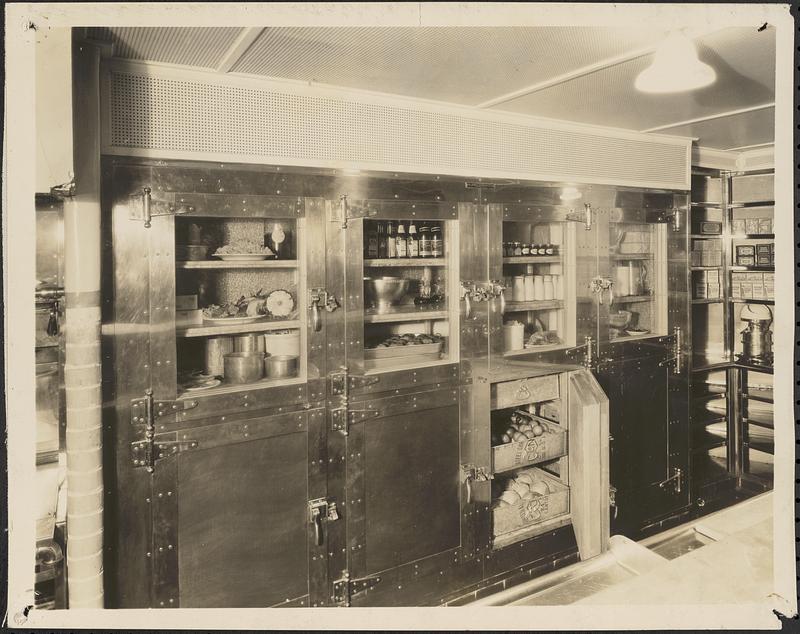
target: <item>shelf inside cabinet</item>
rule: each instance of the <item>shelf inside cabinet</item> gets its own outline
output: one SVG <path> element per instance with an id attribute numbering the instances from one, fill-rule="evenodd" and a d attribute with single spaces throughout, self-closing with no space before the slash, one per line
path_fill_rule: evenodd
<path id="1" fill-rule="evenodd" d="M 299 329 L 301 325 L 299 320 L 273 320 L 271 321 L 263 321 L 245 324 L 226 325 L 226 324 L 211 325 L 207 324 L 199 324 L 176 328 L 176 337 L 198 337 L 256 332 L 266 332 L 275 330 L 292 329 Z"/>
<path id="2" fill-rule="evenodd" d="M 775 235 L 773 233 L 765 234 L 732 234 L 731 238 L 735 240 L 761 240 L 774 239 Z"/>
<path id="3" fill-rule="evenodd" d="M 548 264 L 561 263 L 562 260 L 560 255 L 556 255 L 552 256 L 509 256 L 503 257 L 503 264 Z"/>
<path id="4" fill-rule="evenodd" d="M 770 454 L 774 454 L 774 441 L 767 439 L 755 439 L 751 437 L 748 441 L 748 445 L 749 449 L 754 449 L 766 453 Z"/>
<path id="5" fill-rule="evenodd" d="M 176 269 L 202 269 L 206 270 L 221 269 L 265 269 L 288 268 L 297 268 L 298 265 L 297 260 L 266 260 L 248 261 L 198 260 L 180 261 L 176 261 Z"/>
<path id="6" fill-rule="evenodd" d="M 446 266 L 446 260 L 443 258 L 386 258 L 374 259 L 364 259 L 364 267 L 428 267 L 442 267 Z"/>
<path id="7" fill-rule="evenodd" d="M 689 237 L 695 239 L 721 239 L 723 236 L 719 234 L 696 234 L 692 233 L 694 234 L 689 234 Z"/>
<path id="8" fill-rule="evenodd" d="M 706 451 L 715 448 L 727 445 L 727 436 L 714 433 L 701 428 L 692 437 L 693 452 Z"/>
<path id="9" fill-rule="evenodd" d="M 732 303 L 744 303 L 755 304 L 774 305 L 775 301 L 774 299 L 764 299 L 742 298 L 734 298 L 732 297 L 728 299 Z"/>
<path id="10" fill-rule="evenodd" d="M 733 202 L 728 204 L 729 209 L 737 209 L 757 207 L 774 207 L 775 203 L 774 200 L 765 200 L 761 201 Z"/>
<path id="11" fill-rule="evenodd" d="M 742 271 L 765 272 L 775 272 L 775 266 L 757 265 L 731 265 L 728 270 L 735 271 Z"/>
<path id="12" fill-rule="evenodd" d="M 629 296 L 614 296 L 614 303 L 630 303 L 647 302 L 652 301 L 656 298 L 652 295 L 633 295 Z"/>
<path id="13" fill-rule="evenodd" d="M 550 310 L 563 308 L 564 304 L 563 300 L 540 300 L 538 301 L 514 302 L 507 302 L 505 309 L 506 312 L 519 312 L 545 310 Z"/>
<path id="14" fill-rule="evenodd" d="M 712 304 L 721 303 L 725 300 L 721 298 L 693 298 L 691 301 L 692 304 Z"/>
<path id="15" fill-rule="evenodd" d="M 179 391 L 178 398 L 183 399 L 195 398 L 233 393 L 258 389 L 300 384 L 306 381 L 301 377 L 291 377 L 289 378 L 276 379 L 266 378 L 251 383 L 239 384 L 226 384 L 224 383 L 217 387 L 201 390 L 184 391 Z"/>
<path id="16" fill-rule="evenodd" d="M 543 533 L 568 525 L 572 523 L 571 515 L 567 513 L 517 530 L 503 534 L 494 538 L 492 545 L 493 549 L 497 550 Z"/>
<path id="17" fill-rule="evenodd" d="M 690 269 L 692 271 L 699 271 L 718 270 L 722 270 L 723 267 L 721 265 L 717 266 L 691 266 Z"/>
<path id="18" fill-rule="evenodd" d="M 611 259 L 615 261 L 640 260 L 646 260 L 653 259 L 654 254 L 650 253 L 634 253 L 632 254 L 612 254 Z"/>
<path id="19" fill-rule="evenodd" d="M 401 306 L 394 309 L 390 312 L 379 313 L 374 309 L 366 309 L 364 316 L 364 323 L 387 323 L 402 322 L 423 321 L 444 320 L 448 318 L 448 313 L 446 309 L 432 310 L 426 307 L 413 306 Z"/>
<path id="20" fill-rule="evenodd" d="M 692 372 L 699 372 L 710 371 L 727 368 L 731 366 L 732 362 L 730 359 L 722 357 L 713 357 L 701 354 L 697 354 L 693 356 Z"/>
<path id="21" fill-rule="evenodd" d="M 557 343 L 553 344 L 550 344 L 534 346 L 518 350 L 507 351 L 503 353 L 505 357 L 511 357 L 553 351 L 567 348 L 568 346 L 562 343 Z"/>

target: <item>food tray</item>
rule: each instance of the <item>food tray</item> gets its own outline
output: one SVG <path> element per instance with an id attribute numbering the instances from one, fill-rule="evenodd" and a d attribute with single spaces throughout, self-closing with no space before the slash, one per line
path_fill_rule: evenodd
<path id="1" fill-rule="evenodd" d="M 551 400 L 559 398 L 558 374 L 540 376 L 492 384 L 491 405 L 493 409 L 502 409 L 530 403 Z"/>
<path id="2" fill-rule="evenodd" d="M 253 323 L 267 319 L 265 315 L 238 317 L 226 317 L 214 318 L 203 315 L 203 323 L 209 324 L 220 325 L 226 324 L 229 325 L 235 325 Z"/>
<path id="3" fill-rule="evenodd" d="M 421 358 L 439 359 L 444 342 L 438 342 L 436 343 L 399 346 L 389 347 L 367 348 L 364 351 L 364 358 L 370 360 L 393 358 L 409 356 L 416 356 L 425 355 Z"/>
<path id="4" fill-rule="evenodd" d="M 521 500 L 511 505 L 498 505 L 493 508 L 493 536 L 497 537 L 510 532 L 538 524 L 550 519 L 569 513 L 570 507 L 570 496 L 569 487 L 563 483 L 557 478 L 536 467 L 520 470 L 518 474 L 529 473 L 537 480 L 545 480 L 550 488 L 550 494 L 538 496 L 531 500 L 525 501 Z"/>
<path id="5" fill-rule="evenodd" d="M 546 432 L 541 436 L 530 439 L 497 445 L 492 448 L 493 472 L 497 473 L 561 457 L 567 454 L 567 431 L 559 425 L 539 417 L 533 417 L 538 424 L 546 428 Z"/>

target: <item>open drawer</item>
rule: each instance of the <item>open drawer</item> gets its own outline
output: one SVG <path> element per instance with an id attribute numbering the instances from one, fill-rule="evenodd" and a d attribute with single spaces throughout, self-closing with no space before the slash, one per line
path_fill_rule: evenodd
<path id="1" fill-rule="evenodd" d="M 541 435 L 500 444 L 492 447 L 492 464 L 494 474 L 558 458 L 567 454 L 567 430 L 556 423 L 534 416 L 530 416 L 534 423 L 541 427 L 544 431 Z"/>
<path id="2" fill-rule="evenodd" d="M 526 530 L 545 524 L 550 528 L 550 521 L 562 517 L 568 522 L 570 509 L 570 488 L 557 477 L 539 468 L 533 467 L 526 469 L 522 469 L 513 477 L 506 480 L 498 497 L 494 502 L 492 510 L 493 524 L 493 534 L 496 539 L 495 546 L 503 545 L 503 536 L 511 536 L 522 530 Z"/>

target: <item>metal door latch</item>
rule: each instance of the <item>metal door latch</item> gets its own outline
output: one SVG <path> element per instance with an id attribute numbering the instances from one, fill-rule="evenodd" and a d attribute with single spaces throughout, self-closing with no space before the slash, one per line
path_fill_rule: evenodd
<path id="1" fill-rule="evenodd" d="M 472 502 L 472 482 L 484 482 L 493 479 L 493 475 L 487 472 L 484 467 L 478 467 L 472 464 L 461 464 L 462 481 L 466 487 L 466 503 L 469 504 Z"/>
<path id="2" fill-rule="evenodd" d="M 668 484 L 672 484 L 675 494 L 680 494 L 682 490 L 682 483 L 683 473 L 680 468 L 673 468 L 673 474 L 665 480 L 659 483 L 659 488 L 664 489 Z"/>
<path id="3" fill-rule="evenodd" d="M 346 607 L 350 607 L 352 597 L 360 593 L 365 592 L 381 582 L 380 576 L 351 579 L 349 571 L 345 570 L 342 577 L 334 581 L 332 598 L 334 603 Z"/>
<path id="4" fill-rule="evenodd" d="M 309 303 L 309 307 L 312 313 L 312 327 L 314 332 L 319 332 L 322 326 L 320 309 L 323 308 L 326 312 L 331 313 L 341 306 L 336 297 L 323 288 L 312 288 L 309 292 L 310 298 Z"/>
<path id="5" fill-rule="evenodd" d="M 151 228 L 153 216 L 177 215 L 194 212 L 195 208 L 191 205 L 177 205 L 163 201 L 154 201 L 151 195 L 152 191 L 150 187 L 143 187 L 141 194 L 131 197 L 130 212 L 130 219 L 135 220 L 142 220 L 145 228 Z M 140 198 L 140 202 L 136 200 Z"/>
<path id="6" fill-rule="evenodd" d="M 613 509 L 613 513 L 612 518 L 616 520 L 618 515 L 619 508 L 616 501 L 616 497 L 617 489 L 613 486 L 609 486 L 609 506 Z"/>
<path id="7" fill-rule="evenodd" d="M 320 547 L 323 543 L 324 539 L 322 528 L 323 521 L 333 522 L 339 519 L 338 509 L 336 503 L 332 502 L 325 498 L 319 498 L 308 501 L 309 515 L 309 522 L 314 525 L 315 535 L 315 544 Z"/>
<path id="8" fill-rule="evenodd" d="M 603 292 L 608 290 L 609 296 L 609 306 L 612 306 L 614 301 L 613 288 L 613 280 L 599 276 L 598 276 L 589 281 L 589 288 L 592 293 L 600 295 L 598 303 L 603 304 Z"/>

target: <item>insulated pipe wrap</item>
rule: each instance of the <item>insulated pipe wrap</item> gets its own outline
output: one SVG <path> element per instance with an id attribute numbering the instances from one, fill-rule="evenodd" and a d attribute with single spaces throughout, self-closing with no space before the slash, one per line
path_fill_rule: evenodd
<path id="1" fill-rule="evenodd" d="M 73 137 L 74 195 L 66 201 L 64 208 L 65 282 L 65 378 L 67 433 L 67 564 L 70 608 L 103 608 L 103 470 L 102 433 L 100 269 L 101 249 L 99 77 L 100 55 L 96 47 L 80 40 L 74 29 L 72 57 L 73 93 Z"/>

